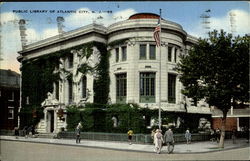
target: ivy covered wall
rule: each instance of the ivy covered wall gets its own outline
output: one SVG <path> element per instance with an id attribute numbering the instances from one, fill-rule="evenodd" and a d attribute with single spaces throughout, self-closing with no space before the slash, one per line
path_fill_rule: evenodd
<path id="1" fill-rule="evenodd" d="M 74 131 L 78 123 L 81 122 L 83 126 L 82 131 L 91 132 L 102 132 L 123 133 L 127 133 L 128 129 L 132 129 L 136 133 L 149 133 L 153 129 L 158 129 L 157 123 L 158 117 L 158 109 L 154 109 L 142 108 L 135 104 L 118 104 L 105 105 L 95 104 L 86 104 L 85 107 L 71 106 L 67 107 L 67 127 L 68 131 Z M 176 122 L 177 118 L 180 117 L 182 121 L 179 128 L 172 127 L 175 133 L 184 133 L 188 127 L 192 133 L 198 132 L 199 120 L 201 118 L 206 118 L 211 121 L 211 115 L 197 114 L 193 114 L 181 112 L 172 112 L 162 111 L 162 124 L 165 125 Z M 152 129 L 147 128 L 150 124 L 151 119 L 156 119 L 156 125 L 151 128 Z M 117 127 L 114 127 L 113 117 L 117 118 Z M 166 127 L 161 127 L 164 132 L 167 130 Z"/>
<path id="2" fill-rule="evenodd" d="M 95 45 L 100 52 L 100 62 L 96 69 L 97 77 L 94 82 L 94 102 L 104 104 L 108 103 L 109 87 L 109 59 L 109 55 L 107 51 L 106 45 L 102 43 L 93 41 L 93 42 L 87 43 L 63 50 L 48 54 L 48 55 L 41 56 L 34 59 L 24 60 L 22 63 L 22 69 L 21 67 L 22 75 L 22 106 L 21 110 L 19 114 L 21 116 L 20 127 L 29 126 L 32 124 L 36 125 L 43 116 L 43 113 L 41 108 L 41 104 L 47 96 L 47 92 L 53 92 L 53 83 L 60 80 L 59 73 L 53 73 L 54 69 L 59 66 L 60 61 L 59 60 L 60 58 L 64 58 L 69 55 L 71 50 L 79 50 L 88 51 L 84 53 L 88 59 L 91 55 L 93 50 L 92 49 Z M 88 66 L 83 66 L 77 70 L 85 74 L 87 72 L 93 70 Z"/>

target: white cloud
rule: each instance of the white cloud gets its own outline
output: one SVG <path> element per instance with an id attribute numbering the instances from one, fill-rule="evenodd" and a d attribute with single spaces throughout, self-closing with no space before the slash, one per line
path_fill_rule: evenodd
<path id="1" fill-rule="evenodd" d="M 8 12 L 0 14 L 1 33 L 1 56 L 0 56 L 3 60 L 0 63 L 0 68 L 3 69 L 10 69 L 19 72 L 19 68 L 20 64 L 17 60 L 18 55 L 20 54 L 16 53 L 22 49 L 21 45 L 21 41 L 19 27 L 18 23 L 21 18 L 22 20 L 22 17 L 18 16 L 18 15 L 11 12 Z M 57 28 L 47 28 L 43 30 L 39 33 L 34 28 L 30 28 L 26 25 L 26 38 L 28 42 L 26 43 L 28 44 L 50 37 L 57 35 Z"/>
<path id="2" fill-rule="evenodd" d="M 250 33 L 250 27 L 249 29 L 250 23 L 250 14 L 247 12 L 242 10 L 238 10 L 234 9 L 236 10 L 231 10 L 225 15 L 221 17 L 215 17 L 211 16 L 210 21 L 211 22 L 209 26 L 211 31 L 215 30 L 213 29 L 220 30 L 222 29 L 228 33 L 232 33 L 232 29 L 236 30 L 235 31 L 234 34 L 236 35 L 240 35 L 242 36 L 248 33 Z M 190 34 L 198 37 L 203 37 L 208 35 L 205 35 L 205 31 L 201 24 L 201 22 L 195 22 L 194 25 L 193 30 L 192 30 L 189 32 Z M 232 19 L 234 21 L 233 28 L 231 27 L 231 23 Z M 234 16 L 231 16 L 230 18 L 230 13 L 233 13 Z"/>
<path id="3" fill-rule="evenodd" d="M 20 33 L 19 32 L 18 25 L 18 21 L 20 18 L 19 16 L 13 13 L 9 12 L 5 12 L 0 14 L 1 40 L 1 58 L 3 59 L 0 63 L 0 68 L 3 69 L 11 69 L 18 72 L 19 70 L 19 64 L 16 58 L 18 56 L 17 51 L 21 49 Z"/>
<path id="4" fill-rule="evenodd" d="M 43 34 L 43 39 L 46 38 L 47 38 L 58 35 L 58 29 L 56 28 L 49 28 L 44 30 L 42 36 Z"/>
<path id="5" fill-rule="evenodd" d="M 1 13 L 0 16 L 1 17 L 0 21 L 2 25 L 7 25 L 5 24 L 12 22 L 13 24 L 16 20 L 17 23 L 20 18 L 18 15 L 11 12 L 4 12 L 6 13 Z"/>
<path id="6" fill-rule="evenodd" d="M 65 17 L 65 24 L 66 28 L 76 28 L 80 27 L 93 23 L 93 22 L 101 24 L 105 26 L 107 26 L 115 22 L 116 22 L 128 19 L 129 16 L 136 13 L 137 12 L 133 9 L 128 9 L 116 12 L 111 14 L 112 13 L 103 13 L 105 12 L 99 13 L 92 13 L 92 11 L 90 9 L 86 8 L 81 8 L 77 10 L 77 13 L 74 13 L 67 17 Z"/>

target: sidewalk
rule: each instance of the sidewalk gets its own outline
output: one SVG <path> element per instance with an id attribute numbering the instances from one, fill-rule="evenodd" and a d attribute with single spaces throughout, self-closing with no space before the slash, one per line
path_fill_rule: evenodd
<path id="1" fill-rule="evenodd" d="M 124 142 L 115 142 L 101 141 L 85 140 L 81 140 L 81 144 L 76 144 L 74 139 L 59 139 L 37 138 L 32 138 L 18 137 L 18 139 L 15 138 L 15 136 L 0 136 L 0 140 L 20 141 L 25 142 L 41 143 L 61 145 L 76 146 L 82 147 L 99 148 L 116 150 L 127 151 L 148 152 L 154 153 L 154 147 L 152 143 L 152 145 L 144 144 L 135 144 L 129 145 L 128 143 Z M 196 142 L 186 145 L 188 144 L 180 143 L 175 145 L 174 153 L 200 153 L 217 151 L 237 148 L 244 147 L 249 147 L 249 143 L 247 143 L 245 139 L 237 139 L 235 144 L 232 143 L 232 140 L 225 140 L 225 142 L 224 149 L 219 149 L 218 147 L 218 143 L 210 141 L 200 142 Z M 162 150 L 162 153 L 167 153 L 167 149 L 165 145 Z"/>

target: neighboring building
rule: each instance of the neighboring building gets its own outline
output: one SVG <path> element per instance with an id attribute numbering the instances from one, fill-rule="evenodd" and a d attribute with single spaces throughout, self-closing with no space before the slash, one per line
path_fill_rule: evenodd
<path id="1" fill-rule="evenodd" d="M 161 108 L 165 111 L 195 113 L 211 115 L 210 109 L 208 105 L 202 101 L 198 103 L 197 107 L 192 104 L 192 102 L 181 94 L 183 87 L 179 79 L 179 75 L 174 69 L 179 61 L 179 56 L 188 53 L 193 44 L 197 43 L 197 39 L 187 34 L 179 24 L 166 20 L 162 19 L 161 24 L 161 57 L 153 37 L 153 33 L 158 21 L 159 15 L 148 13 L 139 13 L 132 16 L 127 20 L 112 24 L 107 28 L 101 25 L 95 24 L 88 25 L 78 29 L 25 46 L 23 50 L 19 52 L 20 55 L 18 59 L 21 62 L 33 59 L 39 59 L 39 57 L 87 43 L 95 41 L 107 45 L 107 49 L 110 53 L 109 64 L 110 88 L 109 97 L 109 103 L 136 103 L 143 107 L 153 109 L 159 108 L 159 104 L 161 101 Z M 65 106 L 72 104 L 83 104 L 87 102 L 93 103 L 94 99 L 94 94 L 93 83 L 96 77 L 94 73 L 83 74 L 78 72 L 78 68 L 84 63 L 94 68 L 100 61 L 100 52 L 97 47 L 93 47 L 93 54 L 88 58 L 84 57 L 86 51 L 78 50 L 71 50 L 68 54 L 66 58 L 60 58 L 60 63 L 54 71 L 59 71 L 61 80 L 54 84 L 54 89 L 52 93 L 48 93 L 48 98 L 42 104 L 45 114 L 44 119 L 38 124 L 39 132 L 58 132 L 61 127 L 66 127 L 65 121 L 59 120 L 57 114 L 60 109 L 65 109 Z M 72 80 L 68 80 L 67 73 L 72 73 Z"/>
<path id="2" fill-rule="evenodd" d="M 19 105 L 20 95 L 20 74 L 17 73 L 13 71 L 9 70 L 0 69 L 0 117 L 0 129 L 11 130 L 18 126 L 18 111 L 20 104 Z"/>
<path id="3" fill-rule="evenodd" d="M 250 121 L 250 111 L 249 104 L 247 105 L 242 105 L 241 108 L 234 109 L 233 107 L 231 108 L 227 114 L 226 125 L 226 131 L 231 131 L 235 129 L 235 130 L 239 131 L 243 131 L 245 129 L 243 128 L 249 129 Z M 215 108 L 215 109 L 212 110 L 212 116 L 213 120 L 212 124 L 214 129 L 219 128 L 220 128 L 222 123 L 221 119 L 223 115 L 221 111 L 220 110 Z"/>

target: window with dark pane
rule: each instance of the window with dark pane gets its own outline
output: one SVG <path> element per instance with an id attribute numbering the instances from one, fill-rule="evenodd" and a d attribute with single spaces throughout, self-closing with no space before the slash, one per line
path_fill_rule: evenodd
<path id="1" fill-rule="evenodd" d="M 151 60 L 155 60 L 156 58 L 156 46 L 154 45 L 150 45 L 150 55 L 149 55 Z"/>
<path id="2" fill-rule="evenodd" d="M 72 85 L 73 87 L 72 80 L 70 79 L 68 79 L 68 97 L 69 103 L 72 103 L 73 99 L 73 90 Z"/>
<path id="3" fill-rule="evenodd" d="M 168 74 L 168 102 L 171 103 L 176 103 L 176 75 L 172 74 Z"/>
<path id="4" fill-rule="evenodd" d="M 145 60 L 146 58 L 146 44 L 141 44 L 140 47 L 140 58 L 141 60 Z"/>
<path id="5" fill-rule="evenodd" d="M 117 101 L 115 102 L 120 103 L 126 103 L 127 89 L 127 74 L 125 73 L 121 73 L 123 74 L 117 74 L 116 77 L 116 99 Z"/>
<path id="6" fill-rule="evenodd" d="M 56 91 L 55 95 L 56 93 L 56 99 L 59 100 L 59 84 L 58 80 L 55 84 Z"/>
<path id="7" fill-rule="evenodd" d="M 168 48 L 168 61 L 171 62 L 172 58 L 172 47 L 170 45 Z"/>
<path id="8" fill-rule="evenodd" d="M 86 98 L 87 96 L 87 80 L 86 76 L 83 76 L 82 79 L 82 98 Z"/>
<path id="9" fill-rule="evenodd" d="M 116 58 L 116 62 L 120 61 L 119 60 L 119 48 L 116 48 L 115 51 Z"/>
<path id="10" fill-rule="evenodd" d="M 151 103 L 155 102 L 155 73 L 147 72 L 144 72 L 140 73 L 140 102 L 143 102 L 148 103 L 153 102 Z"/>
<path id="11" fill-rule="evenodd" d="M 68 68 L 72 68 L 73 66 L 73 54 L 70 54 L 69 58 L 68 56 Z"/>
<path id="12" fill-rule="evenodd" d="M 177 60 L 177 48 L 175 48 L 174 57 L 174 62 L 178 61 Z"/>
<path id="13" fill-rule="evenodd" d="M 122 61 L 126 61 L 127 59 L 127 47 L 125 46 L 121 48 L 122 50 Z"/>

